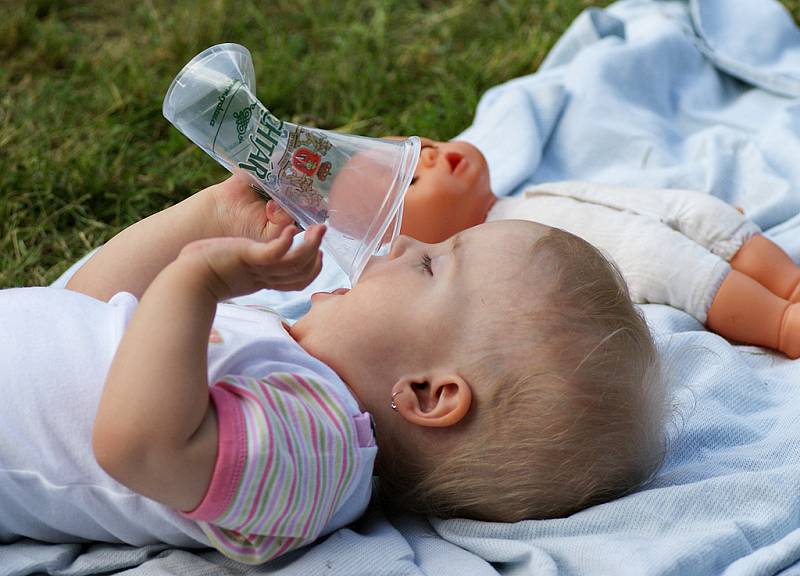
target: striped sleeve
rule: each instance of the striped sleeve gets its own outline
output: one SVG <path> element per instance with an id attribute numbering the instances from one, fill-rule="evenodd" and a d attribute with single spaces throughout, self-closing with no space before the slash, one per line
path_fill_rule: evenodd
<path id="1" fill-rule="evenodd" d="M 292 373 L 274 373 L 261 379 L 239 376 L 225 376 L 210 389 L 217 417 L 219 438 L 217 458 L 207 493 L 196 509 L 183 515 L 197 521 L 213 546 L 232 559 L 250 564 L 261 563 L 314 541 L 345 499 L 359 469 L 361 456 L 354 422 L 342 401 L 321 382 L 311 377 Z"/>

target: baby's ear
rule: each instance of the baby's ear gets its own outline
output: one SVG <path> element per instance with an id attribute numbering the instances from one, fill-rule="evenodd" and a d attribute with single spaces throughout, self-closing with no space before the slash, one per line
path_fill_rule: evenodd
<path id="1" fill-rule="evenodd" d="M 471 386 L 455 372 L 444 372 L 436 374 L 421 375 L 417 377 L 406 377 L 397 382 L 392 388 L 393 406 L 405 420 L 416 425 L 428 427 L 446 427 L 455 425 L 463 419 L 469 411 L 472 400 Z"/>

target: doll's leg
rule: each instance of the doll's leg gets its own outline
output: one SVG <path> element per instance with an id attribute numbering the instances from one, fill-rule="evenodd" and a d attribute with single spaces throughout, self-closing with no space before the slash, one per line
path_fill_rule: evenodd
<path id="1" fill-rule="evenodd" d="M 729 339 L 749 344 L 764 346 L 782 351 L 791 359 L 800 357 L 800 304 L 790 302 L 776 295 L 752 278 L 734 269 L 725 278 L 715 296 L 707 316 L 706 324 L 709 329 Z"/>
<path id="2" fill-rule="evenodd" d="M 778 296 L 793 302 L 800 302 L 800 269 L 784 251 L 776 244 L 763 235 L 758 235 L 749 239 L 738 251 L 730 261 L 731 266 L 735 269 L 754 279 Z"/>
<path id="3" fill-rule="evenodd" d="M 658 215 L 660 219 L 682 234 L 730 263 L 731 267 L 751 277 L 781 298 L 794 302 L 800 302 L 800 269 L 780 247 L 763 235 L 757 225 L 745 217 L 742 211 L 709 194 L 677 189 L 649 190 L 640 190 L 590 185 L 595 192 L 624 206 L 630 206 L 635 210 L 644 210 Z"/>

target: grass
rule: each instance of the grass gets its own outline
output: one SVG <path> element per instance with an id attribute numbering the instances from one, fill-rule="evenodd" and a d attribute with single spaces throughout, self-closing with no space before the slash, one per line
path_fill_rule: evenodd
<path id="1" fill-rule="evenodd" d="M 481 93 L 499 82 L 535 71 L 556 40 L 580 12 L 589 6 L 606 6 L 611 0 L 366 0 L 278 0 L 258 2 L 251 0 L 0 0 L 0 287 L 48 284 L 64 271 L 70 263 L 129 224 L 225 177 L 225 171 L 172 127 L 161 115 L 162 98 L 175 73 L 196 53 L 213 44 L 229 40 L 249 46 L 254 56 L 259 98 L 280 118 L 311 126 L 368 135 L 420 134 L 448 140 L 469 125 Z M 796 17 L 800 12 L 800 0 L 783 1 Z"/>

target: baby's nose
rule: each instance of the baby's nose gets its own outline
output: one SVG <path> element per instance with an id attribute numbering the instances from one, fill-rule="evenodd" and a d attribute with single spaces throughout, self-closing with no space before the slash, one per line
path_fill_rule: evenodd
<path id="1" fill-rule="evenodd" d="M 360 278 L 371 276 L 376 269 L 381 269 L 382 265 L 399 257 L 404 253 L 409 245 L 415 241 L 414 239 L 404 235 L 399 235 L 394 241 L 388 253 L 381 256 L 372 256 L 368 261 Z"/>
<path id="2" fill-rule="evenodd" d="M 408 245 L 414 241 L 411 237 L 401 234 L 396 238 L 392 244 L 389 254 L 389 259 L 393 259 L 399 257 L 407 249 Z"/>
<path id="3" fill-rule="evenodd" d="M 426 146 L 421 150 L 419 164 L 424 168 L 430 168 L 434 166 L 438 157 L 438 149 L 432 146 Z"/>

